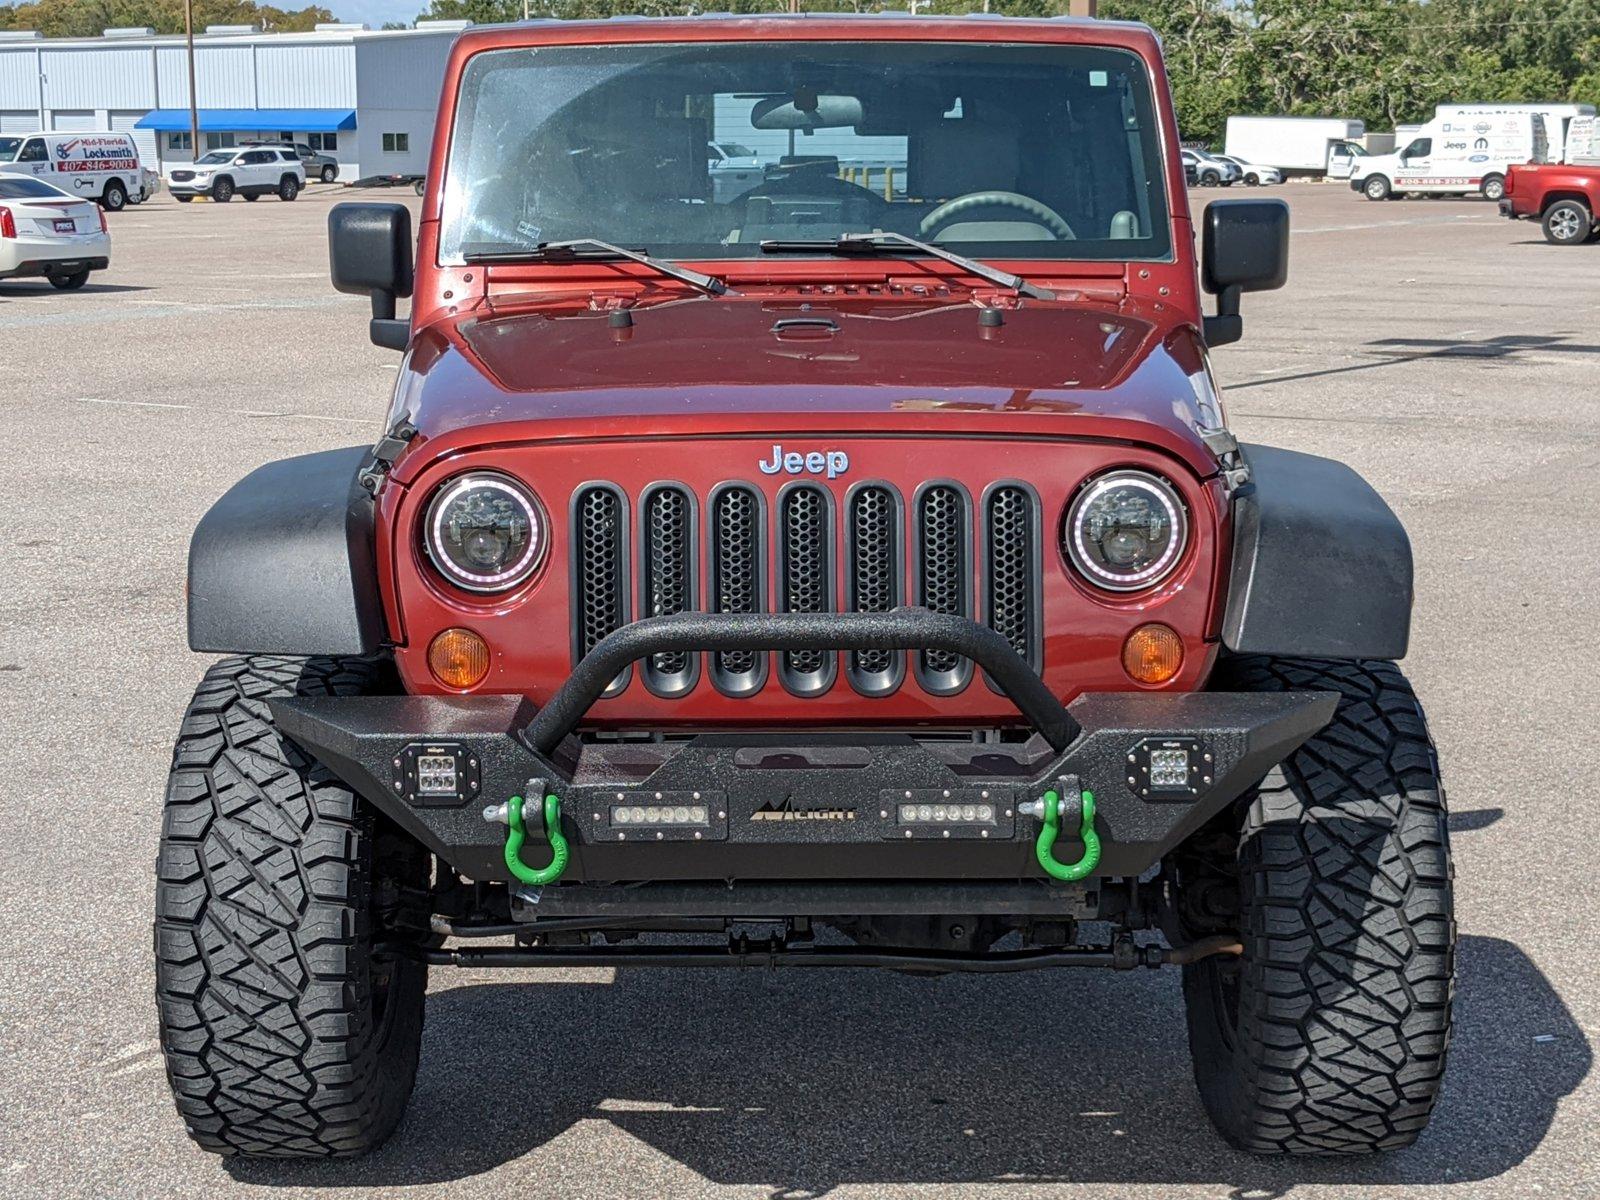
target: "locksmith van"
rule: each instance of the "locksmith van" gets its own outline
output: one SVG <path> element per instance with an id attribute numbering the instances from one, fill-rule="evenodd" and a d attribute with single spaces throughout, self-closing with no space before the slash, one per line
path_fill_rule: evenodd
<path id="1" fill-rule="evenodd" d="M 1497 202 L 1504 193 L 1508 166 L 1548 161 L 1548 146 L 1543 118 L 1538 114 L 1520 113 L 1497 114 L 1471 113 L 1438 118 L 1420 127 L 1397 153 L 1358 158 L 1350 178 L 1350 186 L 1375 201 L 1416 194 L 1478 194 Z"/>
<path id="2" fill-rule="evenodd" d="M 137 148 L 131 136 L 124 132 L 101 131 L 97 132 L 46 132 L 0 136 L 0 172 L 29 175 L 44 181 L 73 196 L 97 202 L 106 210 L 118 211 L 143 196 L 144 190 Z"/>

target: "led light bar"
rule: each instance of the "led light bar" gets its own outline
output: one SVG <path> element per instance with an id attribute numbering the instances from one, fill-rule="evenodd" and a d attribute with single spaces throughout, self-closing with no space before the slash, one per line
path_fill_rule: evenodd
<path id="1" fill-rule="evenodd" d="M 902 803 L 898 808 L 900 824 L 938 824 L 991 825 L 995 823 L 995 807 L 991 804 L 956 804 Z"/>
<path id="2" fill-rule="evenodd" d="M 613 827 L 701 827 L 709 825 L 709 811 L 707 805 L 643 804 L 612 805 L 609 818 Z"/>

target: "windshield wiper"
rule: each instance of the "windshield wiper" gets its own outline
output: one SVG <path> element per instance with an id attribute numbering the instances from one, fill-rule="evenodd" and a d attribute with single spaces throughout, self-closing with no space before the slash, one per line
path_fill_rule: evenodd
<path id="1" fill-rule="evenodd" d="M 682 281 L 710 295 L 723 295 L 729 291 L 728 285 L 720 278 L 693 270 L 675 262 L 653 257 L 639 251 L 628 249 L 594 238 L 580 238 L 570 240 L 541 243 L 535 246 L 470 252 L 463 256 L 465 262 L 483 264 L 586 258 L 620 258 L 647 266 L 662 275 Z"/>
<path id="2" fill-rule="evenodd" d="M 844 234 L 832 241 L 771 240 L 761 242 L 758 247 L 764 253 L 833 251 L 842 254 L 872 254 L 886 250 L 892 246 L 905 247 L 943 260 L 962 269 L 975 276 L 1030 297 L 1041 299 L 1055 299 L 1054 293 L 1019 276 L 901 233 L 880 231 Z"/>

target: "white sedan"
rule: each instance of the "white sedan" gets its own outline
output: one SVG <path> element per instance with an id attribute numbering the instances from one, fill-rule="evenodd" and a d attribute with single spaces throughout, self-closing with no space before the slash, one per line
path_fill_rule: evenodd
<path id="1" fill-rule="evenodd" d="M 1237 157 L 1224 154 L 1216 157 L 1239 168 L 1244 183 L 1249 186 L 1282 184 L 1283 180 L 1282 172 L 1277 167 L 1249 163 Z"/>
<path id="2" fill-rule="evenodd" d="M 16 277 L 44 277 L 57 289 L 70 290 L 83 286 L 92 272 L 109 266 L 110 240 L 103 211 L 96 203 L 74 197 L 41 180 L 28 176 L 0 174 L 0 279 Z"/>

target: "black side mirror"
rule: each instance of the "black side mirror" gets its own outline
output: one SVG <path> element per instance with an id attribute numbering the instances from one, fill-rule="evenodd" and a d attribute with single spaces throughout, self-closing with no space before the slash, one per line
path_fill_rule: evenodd
<path id="1" fill-rule="evenodd" d="M 1214 347 L 1238 341 L 1242 335 L 1242 319 L 1239 313 L 1240 293 L 1281 288 L 1287 280 L 1289 241 L 1289 207 L 1279 199 L 1239 199 L 1213 201 L 1204 211 L 1202 239 L 1202 283 L 1205 290 L 1218 296 L 1217 315 L 1204 317 L 1204 334 L 1207 344 Z"/>
<path id="2" fill-rule="evenodd" d="M 411 297 L 414 280 L 410 211 L 403 205 L 376 203 L 342 203 L 334 206 L 329 215 L 330 270 L 333 285 L 339 292 L 370 295 L 372 308 L 369 336 L 375 345 L 403 351 L 410 341 L 410 321 L 396 318 L 396 299 Z"/>

